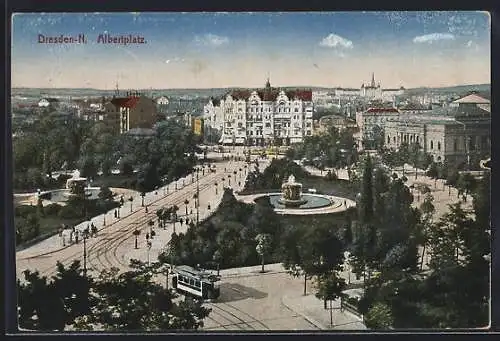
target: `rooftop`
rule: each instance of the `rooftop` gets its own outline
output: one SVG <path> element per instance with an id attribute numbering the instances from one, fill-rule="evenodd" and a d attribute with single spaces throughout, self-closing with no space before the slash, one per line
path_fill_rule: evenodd
<path id="1" fill-rule="evenodd" d="M 489 100 L 478 95 L 474 93 L 473 93 L 461 98 L 454 101 L 452 102 L 455 103 L 460 103 L 479 104 L 490 104 L 490 102 Z"/>

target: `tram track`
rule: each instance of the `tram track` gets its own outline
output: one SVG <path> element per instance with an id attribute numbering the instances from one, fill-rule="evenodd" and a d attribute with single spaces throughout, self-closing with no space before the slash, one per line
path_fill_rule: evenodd
<path id="1" fill-rule="evenodd" d="M 255 330 L 255 328 L 249 324 L 256 321 L 246 321 L 230 311 L 212 303 L 210 303 L 206 305 L 211 308 L 212 308 L 211 314 L 214 313 L 218 316 L 220 316 L 229 321 L 233 325 L 237 326 L 239 329 L 244 330 Z M 233 321 L 229 318 L 223 315 L 226 314 L 232 316 L 230 317 L 240 322 L 237 322 Z M 249 329 L 244 329 L 242 325 L 246 325 Z M 223 313 L 219 312 L 222 311 Z M 219 325 L 222 326 L 224 325 Z"/>
<path id="2" fill-rule="evenodd" d="M 130 232 L 138 225 L 140 230 L 148 227 L 147 222 L 151 219 L 156 219 L 155 211 L 152 211 L 145 216 L 143 215 L 136 217 L 142 210 L 137 210 L 124 217 L 123 220 L 115 221 L 100 230 L 100 233 L 107 233 L 106 238 L 100 238 L 96 241 L 90 244 L 88 251 L 91 255 L 87 260 L 91 266 L 104 266 L 106 269 L 106 264 L 114 265 L 109 257 L 108 252 L 109 246 L 114 247 L 113 254 L 117 260 L 116 251 L 119 245 L 121 245 L 131 238 Z M 156 204 L 161 203 L 157 206 L 163 206 L 176 204 L 180 207 L 182 201 L 186 196 L 190 196 L 198 191 L 194 188 L 186 192 L 172 192 L 151 202 L 148 206 L 152 206 Z M 210 173 L 203 178 L 207 181 L 200 185 L 200 191 L 203 191 L 213 185 L 213 183 L 225 177 L 226 173 Z M 83 250 L 80 250 L 58 261 L 64 265 L 68 265 L 75 259 L 82 257 Z M 47 276 L 53 273 L 57 266 L 53 265 L 38 272 Z M 125 223 L 124 228 L 114 231 L 110 229 L 118 223 Z M 126 224 L 127 219 L 134 219 Z M 102 257 L 105 257 L 106 261 L 103 261 Z"/>
<path id="3" fill-rule="evenodd" d="M 130 236 L 130 231 L 132 231 L 128 229 L 125 231 L 117 230 L 118 233 L 108 246 L 108 248 L 111 248 L 113 257 L 110 257 L 110 253 L 109 250 L 104 250 L 100 247 L 99 251 L 106 251 L 104 252 L 98 252 L 96 257 L 99 261 L 100 264 L 104 267 L 111 267 L 117 265 L 127 268 L 130 266 L 124 262 L 120 261 L 120 258 L 117 254 L 119 247 L 131 239 L 136 237 L 134 236 Z M 153 211 L 135 221 L 129 225 L 134 225 L 140 232 L 148 228 L 148 222 L 156 217 L 156 215 Z M 189 192 L 183 193 L 182 197 L 196 193 L 196 190 L 190 190 Z M 201 186 L 200 191 L 204 191 L 206 189 L 210 187 L 210 184 L 205 184 Z M 99 259 L 102 254 L 104 258 L 104 262 Z"/>

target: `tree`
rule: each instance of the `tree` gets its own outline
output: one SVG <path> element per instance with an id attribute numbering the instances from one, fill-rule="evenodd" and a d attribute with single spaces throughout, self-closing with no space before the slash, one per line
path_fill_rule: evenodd
<path id="1" fill-rule="evenodd" d="M 435 207 L 433 203 L 434 199 L 431 193 L 427 193 L 422 204 L 421 203 L 420 209 L 423 215 L 420 227 L 421 227 L 419 235 L 417 237 L 422 246 L 422 254 L 420 264 L 420 268 L 422 271 L 426 249 L 427 243 L 428 245 L 429 232 L 432 227 L 433 221 L 433 216 L 435 211 Z"/>
<path id="2" fill-rule="evenodd" d="M 98 194 L 99 199 L 103 200 L 104 201 L 109 201 L 113 199 L 113 192 L 106 186 L 101 186 L 100 191 Z"/>
<path id="3" fill-rule="evenodd" d="M 438 165 L 434 162 L 433 161 L 430 165 L 429 169 L 427 170 L 426 175 L 434 179 L 438 178 Z"/>
<path id="4" fill-rule="evenodd" d="M 367 327 L 371 329 L 386 329 L 391 328 L 394 321 L 390 307 L 386 304 L 381 302 L 377 302 L 374 306 L 370 308 L 370 309 L 364 318 L 364 322 Z"/>
<path id="5" fill-rule="evenodd" d="M 257 242 L 256 250 L 259 255 L 261 256 L 262 262 L 262 266 L 261 273 L 265 272 L 264 267 L 265 263 L 264 256 L 270 252 L 271 248 L 272 236 L 268 234 L 258 234 L 255 239 Z"/>
<path id="6" fill-rule="evenodd" d="M 315 296 L 320 299 L 323 299 L 326 307 L 326 302 L 330 300 L 330 324 L 333 325 L 332 301 L 340 297 L 346 285 L 345 280 L 338 275 L 337 271 L 332 271 L 325 274 L 318 276 L 317 285 L 317 292 Z"/>
<path id="7" fill-rule="evenodd" d="M 373 216 L 373 167 L 371 157 L 367 156 L 365 160 L 363 169 L 362 178 L 362 188 L 360 200 L 359 205 L 359 218 L 362 223 L 368 223 L 372 222 Z"/>

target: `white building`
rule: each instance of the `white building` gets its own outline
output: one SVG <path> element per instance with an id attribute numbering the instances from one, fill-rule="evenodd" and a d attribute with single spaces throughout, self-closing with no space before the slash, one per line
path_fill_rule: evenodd
<path id="1" fill-rule="evenodd" d="M 256 90 L 236 90 L 232 91 L 219 101 L 211 100 L 204 108 L 204 116 L 206 124 L 213 128 L 221 130 L 222 136 L 219 142 L 224 144 L 269 145 L 287 145 L 302 142 L 305 136 L 313 136 L 313 106 L 311 90 L 281 90 L 272 88 L 268 80 L 265 88 Z"/>
<path id="2" fill-rule="evenodd" d="M 43 98 L 38 102 L 38 106 L 41 107 L 47 107 L 51 106 L 55 107 L 58 106 L 59 102 L 59 100 L 55 98 Z"/>
<path id="3" fill-rule="evenodd" d="M 163 96 L 156 98 L 155 100 L 158 105 L 168 105 L 169 103 L 169 101 L 167 97 Z"/>
<path id="4" fill-rule="evenodd" d="M 381 100 L 387 102 L 394 102 L 397 96 L 403 95 L 405 91 L 404 87 L 389 89 L 391 88 L 382 89 L 380 82 L 376 83 L 375 80 L 374 73 L 372 73 L 372 77 L 371 82 L 367 84 L 363 83 L 359 89 L 353 88 L 335 88 L 335 96 L 341 98 L 347 99 L 362 98 L 368 100 Z"/>

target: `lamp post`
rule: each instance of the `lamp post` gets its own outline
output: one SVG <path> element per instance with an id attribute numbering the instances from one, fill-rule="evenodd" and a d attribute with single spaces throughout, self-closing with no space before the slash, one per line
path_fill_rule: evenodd
<path id="1" fill-rule="evenodd" d="M 133 233 L 135 237 L 135 249 L 138 249 L 138 236 L 140 235 L 140 231 L 136 229 L 135 229 Z"/>
<path id="2" fill-rule="evenodd" d="M 88 232 L 86 229 L 83 233 L 83 243 L 84 247 L 83 256 L 84 263 L 83 266 L 84 268 L 83 271 L 85 277 L 87 273 L 87 256 L 86 241 L 88 237 Z"/>
<path id="3" fill-rule="evenodd" d="M 152 244 L 151 240 L 147 239 L 147 262 L 149 266 L 150 264 L 150 250 L 152 246 Z"/>
<path id="4" fill-rule="evenodd" d="M 197 177 L 196 181 L 197 187 L 196 192 L 197 200 L 196 198 L 197 203 L 196 208 L 197 209 L 196 213 L 197 225 L 199 224 L 199 167 L 197 170 Z"/>
<path id="5" fill-rule="evenodd" d="M 133 198 L 131 195 L 128 200 L 130 203 L 130 212 L 132 213 L 133 212 L 132 207 Z"/>

